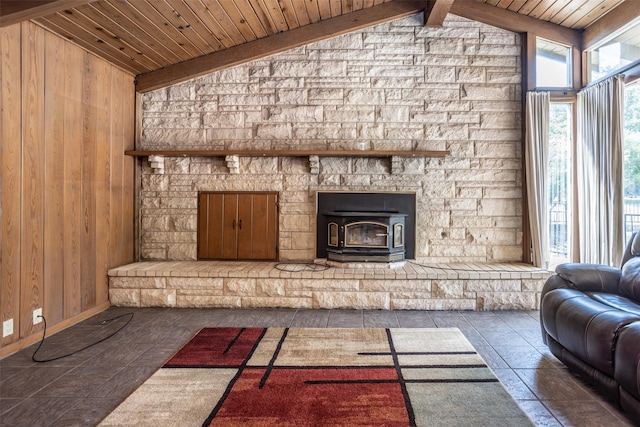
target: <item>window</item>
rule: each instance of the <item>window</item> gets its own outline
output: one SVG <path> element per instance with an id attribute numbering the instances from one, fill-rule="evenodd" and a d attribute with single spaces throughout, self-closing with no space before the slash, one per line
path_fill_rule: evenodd
<path id="1" fill-rule="evenodd" d="M 554 266 L 563 262 L 569 262 L 571 258 L 570 249 L 571 236 L 572 178 L 571 174 L 572 168 L 573 112 L 572 103 L 552 103 L 550 104 L 549 119 L 549 168 L 548 172 L 549 184 L 549 233 L 550 265 Z"/>
<path id="2" fill-rule="evenodd" d="M 628 85 L 625 90 L 624 133 L 623 132 L 624 156 L 624 223 L 627 240 L 629 239 L 633 231 L 640 230 L 640 82 Z"/>
<path id="3" fill-rule="evenodd" d="M 571 49 L 570 47 L 553 42 L 540 38 L 536 38 L 536 87 L 541 88 L 570 88 L 572 84 Z"/>
<path id="4" fill-rule="evenodd" d="M 621 71 L 631 64 L 640 61 L 640 23 L 636 22 L 625 29 L 619 34 L 598 47 L 588 52 L 587 57 L 588 77 L 590 83 L 600 79 Z"/>

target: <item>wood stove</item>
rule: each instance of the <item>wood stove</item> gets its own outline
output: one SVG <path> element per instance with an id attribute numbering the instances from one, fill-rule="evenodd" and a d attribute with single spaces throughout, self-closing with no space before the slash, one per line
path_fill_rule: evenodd
<path id="1" fill-rule="evenodd" d="M 405 219 L 408 215 L 403 213 L 391 212 L 343 211 L 332 211 L 324 214 L 327 222 L 327 244 L 326 251 L 328 260 L 343 262 L 396 262 L 405 260 Z"/>

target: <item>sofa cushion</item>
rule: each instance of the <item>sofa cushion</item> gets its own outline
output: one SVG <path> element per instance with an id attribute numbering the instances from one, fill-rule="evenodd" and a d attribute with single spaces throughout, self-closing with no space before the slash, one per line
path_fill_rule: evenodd
<path id="1" fill-rule="evenodd" d="M 587 293 L 591 298 L 597 301 L 619 310 L 634 314 L 640 316 L 640 304 L 634 300 L 619 295 L 607 293 L 599 293 L 595 292 L 593 293 Z"/>
<path id="2" fill-rule="evenodd" d="M 544 327 L 548 334 L 576 357 L 601 372 L 609 376 L 613 376 L 614 355 L 612 350 L 619 330 L 623 327 L 636 321 L 640 321 L 640 315 L 619 310 L 595 300 L 585 293 L 571 289 L 556 289 L 547 293 L 543 298 L 541 306 L 541 319 Z"/>
<path id="3" fill-rule="evenodd" d="M 619 294 L 632 299 L 636 301 L 640 301 L 640 257 L 635 257 L 626 262 L 622 268 L 619 286 Z"/>

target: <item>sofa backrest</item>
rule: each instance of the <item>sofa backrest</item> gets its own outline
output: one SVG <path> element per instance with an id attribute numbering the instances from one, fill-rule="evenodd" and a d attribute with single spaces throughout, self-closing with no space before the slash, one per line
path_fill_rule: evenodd
<path id="1" fill-rule="evenodd" d="M 640 256 L 640 236 L 636 230 L 632 235 L 627 243 L 621 264 L 621 267 L 630 259 L 637 256 Z"/>

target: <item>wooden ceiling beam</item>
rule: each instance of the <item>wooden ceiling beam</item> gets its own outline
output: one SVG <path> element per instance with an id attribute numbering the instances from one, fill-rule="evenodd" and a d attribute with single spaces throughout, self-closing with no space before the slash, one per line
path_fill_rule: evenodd
<path id="1" fill-rule="evenodd" d="M 568 28 L 545 21 L 543 21 L 505 9 L 503 9 L 473 0 L 455 0 L 451 8 L 450 13 L 466 18 L 480 22 L 517 33 L 521 33 L 528 32 L 547 39 L 575 47 L 581 50 L 582 40 L 582 35 L 581 31 Z"/>
<path id="2" fill-rule="evenodd" d="M 425 26 L 430 27 L 441 27 L 455 0 L 426 0 L 425 17 Z"/>
<path id="3" fill-rule="evenodd" d="M 608 13 L 590 25 L 584 30 L 583 35 L 582 46 L 583 50 L 587 50 L 596 46 L 607 38 L 613 33 L 640 17 L 640 8 L 636 0 L 626 0 Z"/>
<path id="4" fill-rule="evenodd" d="M 0 27 L 3 27 L 27 20 L 38 18 L 78 6 L 89 3 L 96 0 L 33 0 L 29 1 L 19 0 L 0 0 Z"/>
<path id="5" fill-rule="evenodd" d="M 146 73 L 138 75 L 136 79 L 136 91 L 142 93 L 171 85 L 250 61 L 262 58 L 297 47 L 348 33 L 418 13 L 425 10 L 425 0 L 418 1 L 394 1 L 322 21 L 229 48 L 223 51 L 215 52 Z"/>

